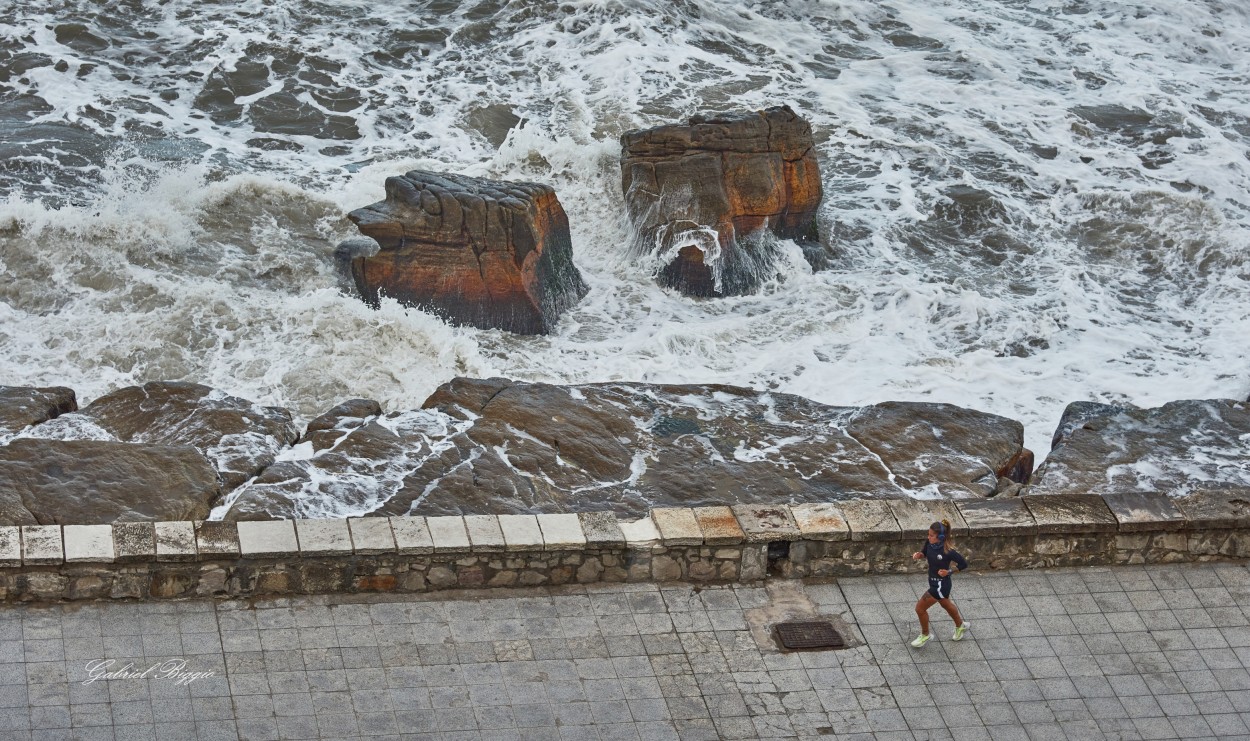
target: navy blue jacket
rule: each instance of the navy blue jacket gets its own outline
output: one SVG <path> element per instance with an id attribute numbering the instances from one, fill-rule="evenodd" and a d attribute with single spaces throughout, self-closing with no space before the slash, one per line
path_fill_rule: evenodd
<path id="1" fill-rule="evenodd" d="M 938 569 L 949 569 L 952 562 L 957 566 L 960 571 L 966 570 L 968 566 L 965 558 L 953 549 L 944 552 L 942 543 L 932 544 L 925 541 L 922 551 L 928 563 L 928 574 L 931 579 L 938 579 L 943 578 L 938 575 Z"/>

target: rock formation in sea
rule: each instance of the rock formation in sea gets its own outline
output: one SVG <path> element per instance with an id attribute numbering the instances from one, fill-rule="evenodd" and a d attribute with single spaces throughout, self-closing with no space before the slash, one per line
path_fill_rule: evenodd
<path id="1" fill-rule="evenodd" d="M 203 385 L 174 382 L 153 382 L 112 391 L 75 412 L 75 393 L 67 388 L 0 387 L 0 434 L 0 473 L 0 524 L 91 524 L 114 521 L 204 519 L 221 496 L 273 465 L 279 452 L 287 449 L 300 437 L 288 409 L 261 406 Z"/>
<path id="2" fill-rule="evenodd" d="M 309 490 L 346 497 L 357 507 L 375 501 L 374 514 L 454 514 L 556 512 L 603 508 L 638 517 L 654 506 L 822 501 L 853 497 L 973 497 L 990 495 L 1001 476 L 1028 477 L 1032 456 L 1023 446 L 1023 426 L 1006 418 L 944 404 L 888 403 L 858 408 L 832 407 L 795 396 L 728 386 L 609 383 L 568 386 L 459 378 L 439 388 L 418 412 L 341 417 L 317 433 L 319 440 L 301 461 L 289 459 L 241 489 L 227 519 L 289 517 L 302 512 L 300 501 Z"/>
<path id="3" fill-rule="evenodd" d="M 0 386 L 0 441 L 32 425 L 36 425 L 77 409 L 76 393 L 71 389 L 63 387 L 16 387 Z"/>
<path id="4" fill-rule="evenodd" d="M 562 313 L 583 298 L 588 289 L 574 264 L 567 217 L 551 187 L 534 183 L 491 181 L 459 175 L 414 171 L 386 179 L 386 200 L 350 212 L 349 216 L 363 234 L 381 245 L 376 254 L 351 250 L 351 271 L 359 292 L 373 304 L 383 295 L 436 314 L 452 323 L 526 334 L 549 334 Z"/>
<path id="5" fill-rule="evenodd" d="M 823 193 L 810 125 L 786 106 L 752 113 L 692 118 L 688 124 L 672 124 L 622 135 L 622 189 L 640 251 L 658 254 L 663 264 L 658 281 L 691 296 L 717 296 L 750 293 L 767 277 L 774 258 L 769 236 L 790 239 L 818 248 L 816 217 Z"/>
<path id="6" fill-rule="evenodd" d="M 1250 403 L 1231 400 L 1182 400 L 1151 409 L 1080 402 L 1069 405 L 1055 433 L 1056 444 L 1037 471 L 1025 493 L 1038 494 L 1063 493 L 1098 494 L 1160 492 L 1177 496 L 1198 489 L 1250 489 Z"/>
<path id="7" fill-rule="evenodd" d="M 190 445 L 203 454 L 220 475 L 224 491 L 232 490 L 273 463 L 278 452 L 295 442 L 300 436 L 289 411 L 278 407 L 264 407 L 204 385 L 178 382 L 150 382 L 140 386 L 125 387 L 100 397 L 78 412 L 62 415 L 52 422 L 40 426 L 32 436 L 50 438 L 102 440 L 153 445 Z"/>

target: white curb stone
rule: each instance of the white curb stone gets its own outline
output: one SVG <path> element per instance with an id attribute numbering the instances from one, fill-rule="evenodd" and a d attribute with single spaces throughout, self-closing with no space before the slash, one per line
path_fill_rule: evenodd
<path id="1" fill-rule="evenodd" d="M 544 545 L 541 531 L 536 515 L 499 515 L 498 520 L 507 551 L 542 550 Z"/>
<path id="2" fill-rule="evenodd" d="M 737 545 L 745 542 L 746 536 L 729 506 L 706 506 L 693 509 L 695 517 L 703 534 L 705 543 L 710 546 L 729 545 Z"/>
<path id="3" fill-rule="evenodd" d="M 791 505 L 790 509 L 803 538 L 807 540 L 830 541 L 845 541 L 851 538 L 850 528 L 840 509 L 832 503 L 806 503 L 797 505 Z"/>
<path id="4" fill-rule="evenodd" d="M 154 526 L 156 543 L 156 561 L 161 562 L 194 561 L 197 557 L 196 535 L 194 523 L 188 521 L 167 521 L 156 522 Z"/>
<path id="5" fill-rule="evenodd" d="M 64 554 L 61 527 L 56 525 L 49 526 L 21 526 L 22 548 L 22 560 L 24 565 L 48 565 L 64 563 Z"/>
<path id="6" fill-rule="evenodd" d="M 449 553 L 469 552 L 471 548 L 471 543 L 469 539 L 463 516 L 437 516 L 426 518 L 435 551 Z"/>
<path id="7" fill-rule="evenodd" d="M 290 520 L 273 520 L 269 521 L 243 521 L 237 522 L 240 554 L 246 557 L 290 557 L 299 555 L 299 546 L 294 523 Z"/>
<path id="8" fill-rule="evenodd" d="M 694 511 L 690 508 L 657 508 L 651 510 L 650 515 L 660 533 L 662 541 L 665 546 L 681 546 L 702 545 L 704 540 L 702 531 L 695 516 Z"/>
<path id="9" fill-rule="evenodd" d="M 660 534 L 650 516 L 633 521 L 620 521 L 619 525 L 624 536 L 628 547 L 632 549 L 649 549 L 660 541 Z"/>
<path id="10" fill-rule="evenodd" d="M 605 511 L 579 512 L 578 517 L 589 547 L 604 548 L 623 548 L 626 543 L 614 513 Z"/>
<path id="11" fill-rule="evenodd" d="M 433 541 L 425 517 L 416 517 L 399 516 L 389 518 L 397 549 L 400 554 L 408 554 L 419 555 L 432 553 L 434 549 Z"/>
<path id="12" fill-rule="evenodd" d="M 351 537 L 355 553 L 363 555 L 373 555 L 389 553 L 395 553 L 397 549 L 390 519 L 385 517 L 367 517 L 363 518 L 353 518 L 348 521 Z"/>
<path id="13" fill-rule="evenodd" d="M 474 515 L 464 517 L 465 524 L 470 541 L 472 552 L 500 552 L 505 550 L 505 542 L 498 519 L 495 515 Z"/>
<path id="14" fill-rule="evenodd" d="M 115 560 L 114 540 L 111 525 L 65 525 L 63 529 L 65 559 L 67 563 L 89 562 L 110 563 Z"/>
<path id="15" fill-rule="evenodd" d="M 2 526 L 0 530 L 0 567 L 12 568 L 21 565 L 21 534 L 18 526 Z"/>
<path id="16" fill-rule="evenodd" d="M 234 523 L 215 521 L 195 522 L 195 529 L 196 549 L 201 560 L 207 560 L 217 557 L 237 557 L 241 555 L 238 530 Z"/>
<path id="17" fill-rule="evenodd" d="M 788 507 L 784 505 L 769 506 L 761 505 L 735 505 L 731 508 L 750 543 L 778 541 L 791 541 L 800 539 L 800 534 Z"/>
<path id="18" fill-rule="evenodd" d="M 346 519 L 309 520 L 302 519 L 294 521 L 300 554 L 304 556 L 321 556 L 351 554 L 352 550 L 352 541 Z"/>
<path id="19" fill-rule="evenodd" d="M 113 535 L 115 558 L 116 562 L 149 562 L 156 559 L 156 546 L 154 526 L 152 522 L 131 522 L 129 523 L 115 523 L 111 526 Z"/>
<path id="20" fill-rule="evenodd" d="M 580 550 L 585 548 L 586 539 L 581 527 L 580 521 L 576 514 L 539 514 L 537 518 L 543 537 L 546 550 Z"/>

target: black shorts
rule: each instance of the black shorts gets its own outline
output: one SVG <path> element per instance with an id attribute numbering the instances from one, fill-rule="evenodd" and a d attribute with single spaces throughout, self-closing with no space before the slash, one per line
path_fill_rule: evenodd
<path id="1" fill-rule="evenodd" d="M 946 599 L 951 597 L 952 581 L 949 575 L 945 577 L 929 577 L 929 581 L 928 594 L 938 600 Z"/>

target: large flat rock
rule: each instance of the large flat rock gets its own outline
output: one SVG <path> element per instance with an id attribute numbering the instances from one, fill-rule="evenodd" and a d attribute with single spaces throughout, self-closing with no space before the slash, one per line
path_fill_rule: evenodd
<path id="1" fill-rule="evenodd" d="M 1199 489 L 1250 488 L 1250 403 L 1231 400 L 1181 400 L 1151 410 L 1088 404 L 1065 418 L 1056 434 L 1057 444 L 1032 478 L 1030 492 L 1037 494 L 1093 494 L 1102 495 L 1153 492 L 1179 496 Z"/>
<path id="2" fill-rule="evenodd" d="M 299 438 L 289 410 L 276 407 L 264 407 L 204 385 L 178 382 L 150 382 L 139 386 L 126 387 L 100 397 L 78 412 L 63 415 L 34 429 L 30 436 L 51 439 L 85 439 L 168 446 L 189 445 L 200 451 L 214 466 L 220 475 L 225 491 L 230 491 L 257 474 L 275 461 L 277 454 Z"/>
<path id="3" fill-rule="evenodd" d="M 72 389 L 61 387 L 24 387 L 0 386 L 0 441 L 30 426 L 42 423 L 77 409 L 76 395 Z"/>
<path id="4" fill-rule="evenodd" d="M 830 407 L 801 397 L 728 386 L 609 383 L 568 386 L 463 378 L 444 384 L 426 401 L 424 410 L 326 421 L 319 430 L 238 492 L 225 518 L 321 517 L 368 510 L 385 515 L 527 514 L 609 510 L 631 517 L 645 516 L 649 509 L 816 502 L 859 498 L 982 497 L 992 492 L 1000 471 L 1022 457 L 1023 430 L 1019 423 L 993 415 L 941 404 L 890 404 L 859 408 Z"/>
<path id="5" fill-rule="evenodd" d="M 135 444 L 111 441 L 16 439 L 0 448 L 0 525 L 103 524 L 119 521 L 169 521 L 203 519 L 221 490 L 216 472 L 205 457 L 193 447 Z"/>

